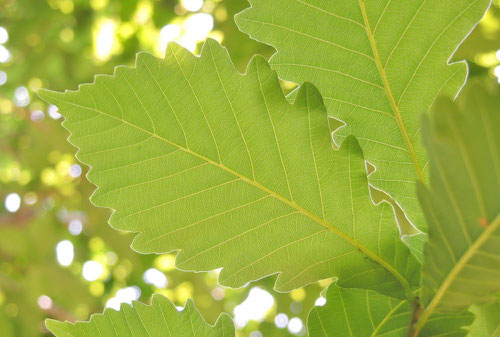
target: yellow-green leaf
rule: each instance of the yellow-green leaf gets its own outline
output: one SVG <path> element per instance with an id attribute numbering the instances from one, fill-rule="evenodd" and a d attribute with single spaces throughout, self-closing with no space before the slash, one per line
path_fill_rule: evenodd
<path id="1" fill-rule="evenodd" d="M 179 250 L 177 266 L 185 270 L 204 271 L 221 268 L 220 283 L 235 288 L 271 274 L 280 273 L 276 286 L 278 290 L 287 291 L 324 278 L 337 277 L 344 286 L 365 287 L 400 297 L 419 281 L 419 266 L 398 238 L 398 232 L 391 206 L 385 202 L 375 206 L 370 198 L 363 155 L 355 139 L 349 137 L 338 152 L 333 149 L 324 105 L 318 92 L 310 83 L 302 86 L 293 105 L 288 103 L 280 88 L 277 76 L 260 56 L 252 60 L 245 75 L 236 72 L 225 49 L 211 39 L 204 46 L 199 58 L 174 44 L 169 44 L 165 59 L 158 59 L 144 53 L 138 55 L 136 69 L 118 67 L 113 76 L 97 76 L 93 84 L 82 85 L 79 90 L 62 93 L 40 91 L 41 97 L 57 106 L 66 119 L 63 125 L 71 132 L 70 141 L 79 148 L 78 158 L 92 167 L 88 177 L 98 188 L 91 200 L 97 205 L 115 209 L 109 223 L 115 228 L 139 233 L 133 243 L 133 248 L 142 253 L 161 253 Z"/>

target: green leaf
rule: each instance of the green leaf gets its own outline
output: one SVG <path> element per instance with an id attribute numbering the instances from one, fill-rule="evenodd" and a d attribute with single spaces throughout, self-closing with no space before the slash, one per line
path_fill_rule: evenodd
<path id="1" fill-rule="evenodd" d="M 476 315 L 476 319 L 470 328 L 470 333 L 467 337 L 500 337 L 500 302 L 496 302 L 491 304 L 480 306 L 475 305 L 471 307 L 471 311 Z"/>
<path id="2" fill-rule="evenodd" d="M 280 273 L 275 289 L 287 291 L 321 279 L 337 276 L 343 285 L 369 288 L 399 296 L 419 281 L 418 265 L 398 238 L 397 228 L 391 206 L 386 203 L 374 205 L 370 198 L 362 152 L 354 138 L 347 139 L 339 151 L 333 150 L 325 108 L 318 92 L 309 84 L 302 86 L 293 105 L 289 104 L 283 95 L 276 75 L 260 56 L 252 60 L 244 76 L 234 69 L 226 50 L 210 39 L 204 46 L 199 58 L 175 44 L 170 44 L 164 61 L 142 52 L 137 56 L 137 68 L 117 67 L 114 76 L 97 76 L 93 84 L 82 85 L 78 91 L 61 93 L 40 90 L 40 97 L 58 106 L 65 119 L 64 126 L 71 132 L 70 141 L 79 148 L 78 158 L 93 167 L 87 178 L 99 187 L 91 199 L 97 205 L 115 209 L 109 224 L 118 229 L 139 232 L 132 245 L 135 250 L 144 253 L 160 253 L 178 250 L 177 266 L 185 270 L 204 271 L 221 268 L 220 281 L 225 286 L 238 287 L 271 274 Z"/>
<path id="3" fill-rule="evenodd" d="M 448 64 L 449 59 L 459 44 L 481 18 L 491 0 L 351 0 L 337 1 L 315 0 L 249 0 L 252 7 L 235 16 L 240 29 L 259 41 L 269 44 L 278 50 L 269 62 L 282 78 L 299 83 L 306 81 L 313 83 L 322 94 L 331 116 L 347 123 L 334 134 L 338 143 L 351 134 L 358 138 L 366 159 L 376 167 L 368 182 L 390 195 L 400 204 L 412 223 L 422 230 L 426 227 L 416 196 L 415 180 L 427 181 L 427 160 L 420 138 L 420 115 L 428 111 L 439 92 L 455 97 L 463 85 L 467 74 L 467 65 L 463 62 Z"/>
<path id="4" fill-rule="evenodd" d="M 385 296 L 373 291 L 350 288 L 351 289 L 342 288 L 333 283 L 328 289 L 326 306 L 311 309 L 308 320 L 309 337 L 347 336 L 356 337 L 374 337 L 378 336 L 393 337 L 405 337 L 412 312 L 411 305 L 405 300 L 401 300 Z M 421 333 L 420 337 L 445 336 L 460 337 L 468 333 L 460 327 L 472 322 L 473 316 L 466 312 L 462 314 L 437 315 L 432 318 Z"/>
<path id="5" fill-rule="evenodd" d="M 430 158 L 431 184 L 429 188 L 419 185 L 419 196 L 429 224 L 429 239 L 424 251 L 422 299 L 426 306 L 420 325 L 435 311 L 452 311 L 463 310 L 471 304 L 479 304 L 493 301 L 495 292 L 500 291 L 500 135 L 500 116 L 498 108 L 500 104 L 500 95 L 491 96 L 482 88 L 473 84 L 456 104 L 446 99 L 438 100 L 431 119 L 424 121 L 424 137 Z"/>
<path id="6" fill-rule="evenodd" d="M 53 320 L 46 320 L 46 328 L 57 337 L 71 337 L 103 336 L 110 337 L 114 336 L 121 337 L 197 337 L 235 337 L 234 324 L 228 314 L 221 315 L 214 326 L 207 324 L 194 306 L 192 301 L 188 300 L 183 311 L 179 312 L 172 302 L 160 295 L 154 295 L 150 306 L 139 302 L 134 302 L 132 306 L 123 303 L 119 312 L 113 309 L 106 309 L 103 314 L 92 315 L 89 322 L 79 322 L 75 324 L 68 322 L 61 322 Z"/>

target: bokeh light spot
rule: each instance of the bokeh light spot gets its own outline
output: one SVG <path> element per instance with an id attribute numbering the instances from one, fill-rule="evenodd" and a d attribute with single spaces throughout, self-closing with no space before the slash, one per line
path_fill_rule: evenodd
<path id="1" fill-rule="evenodd" d="M 165 53 L 168 43 L 169 42 L 173 41 L 178 38 L 181 34 L 181 27 L 175 24 L 170 24 L 165 26 L 160 30 L 159 39 L 159 49 L 162 55 Z"/>
<path id="2" fill-rule="evenodd" d="M 114 309 L 119 310 L 122 303 L 132 304 L 132 301 L 138 300 L 140 298 L 141 292 L 140 288 L 136 286 L 131 286 L 133 287 L 128 287 L 118 290 L 115 296 L 110 299 L 106 302 L 106 307 Z"/>
<path id="3" fill-rule="evenodd" d="M 82 221 L 78 219 L 74 219 L 69 222 L 68 227 L 69 232 L 73 235 L 78 235 L 82 232 L 83 226 Z"/>
<path id="4" fill-rule="evenodd" d="M 68 173 L 72 178 L 76 178 L 80 176 L 82 172 L 81 166 L 77 164 L 73 164 L 69 167 L 68 172 Z"/>
<path id="5" fill-rule="evenodd" d="M 497 65 L 494 69 L 494 73 L 497 78 L 497 79 L 499 82 L 500 84 L 500 64 L 498 67 Z"/>
<path id="6" fill-rule="evenodd" d="M 0 44 L 3 44 L 7 42 L 9 38 L 9 36 L 8 32 L 5 28 L 0 26 Z"/>
<path id="7" fill-rule="evenodd" d="M 315 302 L 315 306 L 324 306 L 326 303 L 326 298 L 325 298 L 321 296 L 317 298 Z"/>
<path id="8" fill-rule="evenodd" d="M 94 281 L 98 279 L 102 274 L 103 272 L 103 268 L 101 264 L 95 261 L 90 260 L 84 263 L 83 267 L 82 272 L 83 277 L 88 281 Z"/>
<path id="9" fill-rule="evenodd" d="M 288 326 L 288 331 L 294 334 L 299 334 L 302 330 L 304 326 L 302 320 L 299 318 L 295 317 L 291 319 L 290 320 Z"/>
<path id="10" fill-rule="evenodd" d="M 224 299 L 225 295 L 225 291 L 224 289 L 220 287 L 217 287 L 213 289 L 211 293 L 212 296 L 215 300 L 220 301 Z"/>
<path id="11" fill-rule="evenodd" d="M 11 58 L 11 54 L 9 50 L 5 47 L 2 45 L 0 45 L 0 63 L 5 63 L 9 62 Z"/>
<path id="12" fill-rule="evenodd" d="M 186 10 L 194 12 L 200 10 L 203 5 L 203 0 L 183 0 L 182 3 L 183 6 Z"/>
<path id="13" fill-rule="evenodd" d="M 37 122 L 43 120 L 45 116 L 43 112 L 44 111 L 38 110 L 33 110 L 30 115 L 31 120 L 35 122 Z"/>
<path id="14" fill-rule="evenodd" d="M 289 320 L 287 315 L 283 313 L 279 313 L 279 314 L 275 316 L 274 322 L 277 328 L 283 329 L 287 327 Z"/>
<path id="15" fill-rule="evenodd" d="M 2 71 L 0 71 L 0 86 L 5 84 L 6 83 L 8 78 L 6 72 Z"/>
<path id="16" fill-rule="evenodd" d="M 62 117 L 62 116 L 58 111 L 58 110 L 57 106 L 51 105 L 50 105 L 47 110 L 48 114 L 52 119 L 56 120 Z"/>
<path id="17" fill-rule="evenodd" d="M 53 303 L 50 297 L 46 296 L 47 295 L 43 295 L 38 298 L 37 303 L 40 308 L 44 310 L 48 310 L 52 308 Z"/>
<path id="18" fill-rule="evenodd" d="M 19 210 L 21 203 L 21 199 L 18 193 L 11 193 L 6 196 L 5 201 L 5 208 L 6 208 L 8 212 L 13 213 L 17 212 Z"/>
<path id="19" fill-rule="evenodd" d="M 143 275 L 143 279 L 147 285 L 148 284 L 153 285 L 157 288 L 162 289 L 167 287 L 168 283 L 167 277 L 160 271 L 159 270 L 154 268 L 149 268 L 151 269 L 146 270 Z"/>
<path id="20" fill-rule="evenodd" d="M 290 297 L 295 301 L 300 302 L 304 300 L 306 296 L 306 293 L 304 289 L 302 288 L 301 288 L 293 290 L 290 294 Z"/>
<path id="21" fill-rule="evenodd" d="M 28 192 L 24 197 L 24 202 L 28 205 L 33 205 L 38 201 L 38 197 L 37 197 L 36 193 L 32 192 Z"/>
<path id="22" fill-rule="evenodd" d="M 65 240 L 60 242 L 56 245 L 56 253 L 57 259 L 59 264 L 63 266 L 69 266 L 73 262 L 74 256 L 74 248 L 72 243 L 69 240 Z"/>
<path id="23" fill-rule="evenodd" d="M 116 23 L 112 20 L 106 19 L 99 22 L 98 26 L 95 39 L 94 54 L 98 61 L 105 61 L 110 58 L 115 40 Z"/>
<path id="24" fill-rule="evenodd" d="M 19 107 L 23 107 L 27 106 L 30 102 L 30 98 L 28 89 L 24 86 L 20 86 L 15 89 L 14 96 L 14 104 Z"/>
<path id="25" fill-rule="evenodd" d="M 204 40 L 212 29 L 213 29 L 214 23 L 213 17 L 209 14 L 205 13 L 198 13 L 188 18 L 184 23 L 186 32 L 191 38 L 197 41 Z"/>
<path id="26" fill-rule="evenodd" d="M 248 297 L 240 304 L 235 307 L 233 312 L 234 314 L 234 319 L 236 327 L 241 329 L 247 325 L 250 320 L 252 320 L 260 322 L 264 320 L 268 312 L 274 304 L 274 297 L 268 292 L 257 287 L 255 287 L 250 290 Z"/>
<path id="27" fill-rule="evenodd" d="M 175 256 L 171 254 L 166 254 L 159 256 L 155 259 L 154 264 L 154 266 L 158 269 L 162 271 L 170 271 L 174 269 L 175 269 Z"/>
<path id="28" fill-rule="evenodd" d="M 263 337 L 263 334 L 259 331 L 254 331 L 250 333 L 249 337 Z"/>

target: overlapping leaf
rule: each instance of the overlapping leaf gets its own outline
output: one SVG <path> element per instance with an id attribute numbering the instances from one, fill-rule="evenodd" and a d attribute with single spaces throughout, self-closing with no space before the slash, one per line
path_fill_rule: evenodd
<path id="1" fill-rule="evenodd" d="M 472 306 L 471 311 L 476 315 L 476 319 L 470 328 L 470 332 L 468 337 L 500 337 L 500 302 L 494 302 L 494 303 L 482 306 Z"/>
<path id="2" fill-rule="evenodd" d="M 91 199 L 95 204 L 115 209 L 109 223 L 116 228 L 138 232 L 132 247 L 142 253 L 159 253 L 180 250 L 176 265 L 183 269 L 200 271 L 221 268 L 220 283 L 234 288 L 274 273 L 280 273 L 276 287 L 284 292 L 320 279 L 337 276 L 343 285 L 374 289 L 400 297 L 419 279 L 417 263 L 400 242 L 391 206 L 387 204 L 374 205 L 369 197 L 363 154 L 354 138 L 348 138 L 338 152 L 332 149 L 325 108 L 317 91 L 310 85 L 303 85 L 294 104 L 290 105 L 282 94 L 276 75 L 260 56 L 253 59 L 245 76 L 236 72 L 226 51 L 215 41 L 210 40 L 204 45 L 200 59 L 175 44 L 170 44 L 164 61 L 143 53 L 138 55 L 136 69 L 118 67 L 113 76 L 97 76 L 94 84 L 80 86 L 79 91 L 62 93 L 40 91 L 41 97 L 57 106 L 66 119 L 64 126 L 71 132 L 70 141 L 80 148 L 78 158 L 92 167 L 88 178 L 99 187 Z"/>
<path id="3" fill-rule="evenodd" d="M 103 314 L 93 315 L 89 322 L 79 322 L 75 323 L 46 320 L 46 327 L 57 337 L 86 337 L 90 336 L 123 337 L 235 337 L 235 330 L 231 318 L 226 314 L 221 315 L 214 326 L 207 324 L 194 306 L 193 302 L 189 299 L 183 311 L 179 312 L 172 302 L 160 295 L 154 295 L 151 306 L 135 301 L 132 306 L 123 303 L 120 310 L 106 309 Z"/>
<path id="4" fill-rule="evenodd" d="M 313 83 L 323 95 L 330 115 L 345 122 L 346 126 L 335 132 L 339 142 L 351 133 L 358 138 L 366 159 L 378 168 L 369 178 L 370 183 L 388 193 L 401 205 L 411 221 L 423 230 L 425 225 L 416 196 L 415 180 L 427 181 L 427 160 L 419 138 L 420 114 L 427 112 L 439 93 L 455 96 L 463 85 L 467 74 L 467 66 L 463 63 L 448 64 L 448 60 L 459 44 L 483 15 L 491 0 L 346 0 L 340 1 L 318 0 L 249 0 L 252 7 L 235 17 L 240 29 L 260 41 L 271 45 L 278 50 L 269 62 L 282 78 L 299 83 L 306 81 Z"/>
<path id="5" fill-rule="evenodd" d="M 431 120 L 424 123 L 424 137 L 430 158 L 431 172 L 431 185 L 428 189 L 419 184 L 419 197 L 429 223 L 429 240 L 425 247 L 424 253 L 422 298 L 426 306 L 421 325 L 434 311 L 457 311 L 468 307 L 472 303 L 479 304 L 494 301 L 494 294 L 500 290 L 500 135 L 498 131 L 500 127 L 500 95 L 491 96 L 479 86 L 473 85 L 467 91 L 457 105 L 446 99 L 438 101 Z"/>
<path id="6" fill-rule="evenodd" d="M 378 336 L 393 337 L 405 337 L 412 311 L 411 305 L 405 300 L 400 300 L 385 296 L 373 291 L 357 289 L 344 289 L 332 283 L 327 292 L 327 302 L 325 306 L 313 308 L 309 314 L 308 323 L 309 337 L 334 337 L 338 336 L 363 337 L 374 337 Z M 420 334 L 421 337 L 444 336 L 450 336 L 454 337 L 465 336 L 468 332 L 460 327 L 470 324 L 474 316 L 468 313 L 449 315 L 440 314 L 433 317 Z"/>
<path id="7" fill-rule="evenodd" d="M 423 261 L 423 256 L 424 246 L 428 238 L 428 235 L 424 233 L 418 233 L 420 234 L 408 235 L 403 235 L 401 239 L 402 239 L 402 241 L 406 243 L 412 253 L 421 264 Z"/>

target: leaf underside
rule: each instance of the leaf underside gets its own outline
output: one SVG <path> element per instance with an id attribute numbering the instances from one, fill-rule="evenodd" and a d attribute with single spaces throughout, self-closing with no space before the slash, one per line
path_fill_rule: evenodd
<path id="1" fill-rule="evenodd" d="M 432 311 L 453 311 L 465 309 L 471 304 L 479 304 L 493 301 L 495 293 L 500 291 L 500 135 L 500 114 L 498 108 L 500 104 L 500 93 L 493 96 L 477 85 L 470 85 L 455 105 L 447 99 L 439 100 L 430 120 L 424 122 L 424 136 L 430 159 L 431 173 L 431 184 L 429 188 L 419 185 L 419 196 L 429 224 L 429 240 L 425 247 L 424 253 L 422 298 Z"/>
<path id="2" fill-rule="evenodd" d="M 175 44 L 170 43 L 164 60 L 144 53 L 137 54 L 137 68 L 117 67 L 114 76 L 97 75 L 94 83 L 80 86 L 79 91 L 60 93 L 42 90 L 38 93 L 45 100 L 57 106 L 66 119 L 63 125 L 71 132 L 69 140 L 80 149 L 76 156 L 92 168 L 87 178 L 98 187 L 91 199 L 96 205 L 115 209 L 109 223 L 115 228 L 139 233 L 131 246 L 141 253 L 160 253 L 181 250 L 177 257 L 177 267 L 186 270 L 204 271 L 222 268 L 219 281 L 226 286 L 237 287 L 271 274 L 279 273 L 276 290 L 288 291 L 318 280 L 336 276 L 342 285 L 373 289 L 398 297 L 419 281 L 418 265 L 398 238 L 398 231 L 391 206 L 386 203 L 374 205 L 370 198 L 363 155 L 355 139 L 347 137 L 339 151 L 333 151 L 325 107 L 318 92 L 309 83 L 302 86 L 293 105 L 288 103 L 281 90 L 276 75 L 262 58 L 254 57 L 244 76 L 235 70 L 225 49 L 210 39 L 204 46 L 199 58 Z"/>
<path id="3" fill-rule="evenodd" d="M 390 337 L 405 337 L 411 314 L 411 305 L 405 300 L 401 300 L 385 296 L 373 291 L 357 289 L 347 289 L 331 284 L 327 292 L 327 301 L 325 306 L 313 308 L 309 314 L 308 323 L 309 337 L 335 337 L 339 336 L 362 337 L 375 337 L 379 336 Z M 419 336 L 424 337 L 442 336 L 459 337 L 466 336 L 467 332 L 460 327 L 469 324 L 473 321 L 473 314 L 467 313 L 447 315 L 443 314 L 433 316 Z"/>
<path id="4" fill-rule="evenodd" d="M 275 47 L 278 51 L 270 60 L 271 67 L 277 71 L 280 77 L 298 83 L 311 82 L 319 89 L 325 101 L 329 115 L 347 123 L 334 134 L 338 143 L 352 133 L 359 141 L 366 159 L 377 168 L 368 179 L 373 186 L 386 192 L 398 202 L 414 225 L 425 231 L 426 226 L 416 197 L 415 180 L 427 181 L 427 160 L 420 138 L 420 115 L 427 112 L 439 93 L 455 97 L 464 83 L 467 75 L 467 67 L 464 62 L 449 64 L 449 60 L 459 44 L 479 21 L 490 4 L 490 0 L 348 0 L 340 1 L 318 0 L 249 0 L 252 7 L 236 15 L 236 22 L 241 30 L 257 40 Z"/>
<path id="5" fill-rule="evenodd" d="M 235 337 L 235 330 L 231 318 L 226 314 L 221 315 L 214 326 L 207 324 L 194 306 L 193 302 L 189 300 L 182 312 L 178 312 L 173 303 L 161 295 L 154 295 L 150 306 L 139 302 L 133 302 L 133 306 L 123 303 L 119 311 L 107 308 L 103 314 L 92 315 L 89 322 L 79 322 L 75 323 L 46 320 L 46 328 L 57 337 L 86 337 L 90 336 L 121 337 Z"/>

